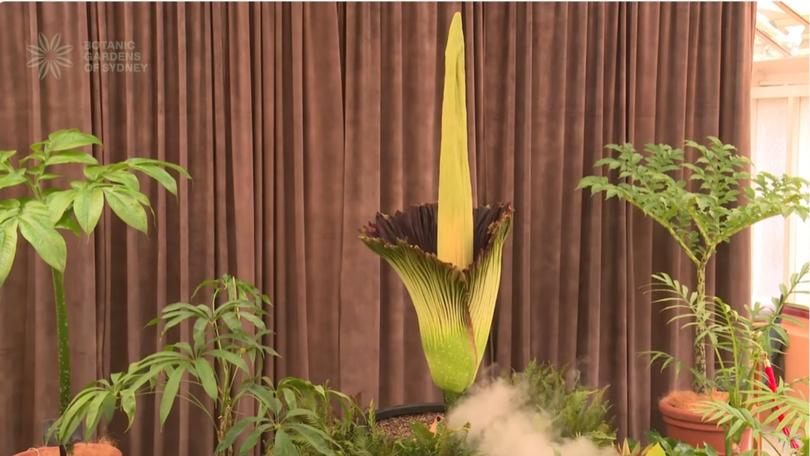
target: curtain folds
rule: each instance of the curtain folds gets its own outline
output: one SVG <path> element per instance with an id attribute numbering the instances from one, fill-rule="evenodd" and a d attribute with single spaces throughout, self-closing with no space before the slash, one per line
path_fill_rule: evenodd
<path id="1" fill-rule="evenodd" d="M 0 148 L 22 150 L 54 129 L 72 127 L 94 132 L 105 144 L 96 157 L 105 162 L 146 155 L 179 163 L 192 173 L 175 198 L 149 185 L 156 215 L 148 237 L 129 230 L 107 213 L 93 238 L 70 239 L 66 279 L 76 388 L 159 348 L 156 330 L 144 327 L 167 303 L 188 299 L 197 281 L 228 272 L 254 282 L 272 298 L 273 343 L 282 356 L 274 361 L 268 374 L 305 376 L 383 405 L 439 400 L 423 359 L 413 309 L 396 275 L 357 240 L 357 229 L 376 213 L 436 200 L 444 43 L 452 12 L 462 10 L 465 28 L 470 152 L 477 203 L 512 201 L 516 210 L 513 233 L 505 251 L 501 289 L 486 369 L 520 368 L 533 358 L 579 368 L 587 384 L 608 386 L 616 423 L 624 434 L 639 436 L 657 422 L 656 400 L 671 386 L 687 381 L 649 367 L 639 351 L 669 349 L 689 358 L 691 336 L 668 326 L 644 289 L 652 272 L 667 271 L 689 280 L 690 265 L 663 231 L 625 204 L 593 198 L 574 189 L 609 142 L 676 142 L 714 134 L 746 151 L 749 144 L 749 90 L 754 9 L 751 3 L 325 4 L 31 4 L 3 3 L 0 8 Z M 57 410 L 54 323 L 48 268 L 28 249 L 20 252 L 9 280 L 0 294 L 0 454 L 9 454 L 40 443 L 42 423 Z M 194 456 L 211 453 L 214 438 L 203 418 L 184 405 L 175 410 L 161 433 L 154 400 L 144 399 L 134 428 L 124 435 L 119 421 L 109 431 L 127 455 Z M 720 252 L 711 272 L 710 288 L 730 302 L 747 303 L 750 274 L 746 234 Z M 141 71 L 107 71 L 89 66 L 87 43 L 130 42 L 144 65 Z M 40 75 L 26 64 L 40 33 L 72 46 L 60 78 Z"/>

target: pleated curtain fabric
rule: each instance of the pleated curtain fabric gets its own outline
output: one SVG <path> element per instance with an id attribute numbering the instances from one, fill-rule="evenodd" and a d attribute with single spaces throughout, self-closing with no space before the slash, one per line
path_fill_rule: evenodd
<path id="1" fill-rule="evenodd" d="M 376 213 L 436 200 L 444 44 L 452 12 L 462 10 L 465 29 L 470 153 L 477 204 L 511 200 L 516 210 L 513 232 L 505 252 L 501 290 L 484 372 L 523 367 L 531 358 L 577 368 L 587 384 L 606 386 L 620 434 L 638 436 L 659 422 L 656 401 L 670 386 L 688 386 L 688 380 L 650 367 L 640 351 L 666 348 L 689 359 L 691 334 L 670 326 L 644 289 L 652 272 L 665 271 L 690 281 L 690 264 L 664 232 L 626 204 L 589 197 L 575 188 L 609 142 L 680 142 L 715 134 L 746 152 L 749 144 L 749 89 L 755 7 L 752 3 L 292 4 L 3 3 L 0 9 L 0 148 L 22 150 L 54 129 L 73 127 L 98 134 L 105 146 L 94 153 L 103 163 L 143 155 L 185 165 L 194 180 L 181 182 L 177 199 L 148 184 L 156 213 L 148 237 L 132 231 L 107 212 L 94 236 L 70 239 L 66 278 L 72 336 L 73 380 L 77 388 L 161 347 L 155 328 L 144 326 L 168 303 L 189 299 L 196 282 L 228 272 L 255 283 L 272 298 L 272 343 L 280 353 L 267 374 L 304 376 L 384 405 L 439 400 L 426 369 L 411 303 L 395 274 L 357 240 L 358 228 Z M 10 278 L 0 293 L 0 454 L 10 454 L 41 442 L 42 422 L 58 410 L 53 307 L 48 269 L 28 247 L 18 255 Z M 126 435 L 119 419 L 108 432 L 128 456 L 193 456 L 211 454 L 215 439 L 204 418 L 186 405 L 178 406 L 161 431 L 154 398 L 141 399 L 137 421 Z M 711 269 L 710 290 L 739 306 L 749 301 L 749 240 L 745 233 L 721 251 Z M 145 67 L 120 72 L 87 66 L 87 48 L 101 42 L 130 42 Z M 71 46 L 71 66 L 43 79 L 27 63 L 40 34 Z"/>

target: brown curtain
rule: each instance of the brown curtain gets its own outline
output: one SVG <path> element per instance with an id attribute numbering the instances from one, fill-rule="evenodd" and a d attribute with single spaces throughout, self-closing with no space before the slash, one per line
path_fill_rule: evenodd
<path id="1" fill-rule="evenodd" d="M 5 4 L 0 6 L 0 148 L 21 150 L 56 128 L 75 127 L 98 134 L 106 145 L 94 153 L 105 162 L 140 155 L 178 162 L 190 170 L 194 180 L 182 183 L 176 199 L 150 185 L 156 215 L 148 237 L 131 231 L 107 213 L 94 237 L 70 240 L 67 277 L 75 386 L 82 385 L 160 347 L 155 330 L 144 326 L 165 304 L 187 298 L 198 281 L 229 271 L 257 284 L 273 298 L 273 343 L 282 355 L 273 363 L 271 375 L 301 375 L 384 405 L 439 399 L 426 371 L 411 305 L 395 274 L 357 240 L 357 229 L 375 213 L 436 200 L 443 47 L 452 12 L 462 9 L 466 36 L 470 143 L 477 202 L 512 201 L 518 212 L 504 263 L 503 280 L 488 362 L 500 368 L 520 368 L 533 358 L 578 367 L 590 385 L 608 385 L 617 427 L 636 437 L 656 423 L 655 401 L 669 387 L 686 381 L 650 368 L 639 351 L 666 348 L 688 357 L 691 336 L 668 326 L 643 289 L 653 271 L 667 271 L 689 279 L 689 264 L 663 232 L 622 203 L 590 197 L 574 189 L 609 142 L 676 142 L 715 134 L 747 151 L 749 141 L 749 86 L 754 8 L 751 3 L 403 4 Z M 9 454 L 40 442 L 42 422 L 56 413 L 55 339 L 49 272 L 29 249 L 18 256 L 10 279 L 0 293 L 0 454 Z M 136 425 L 125 435 L 119 422 L 109 431 L 128 455 L 191 456 L 210 454 L 213 438 L 202 418 L 187 407 L 178 407 L 161 433 L 153 400 L 142 400 Z M 748 300 L 749 260 L 745 235 L 722 251 L 712 269 L 712 289 L 734 303 Z M 86 69 L 84 42 L 132 41 L 146 71 L 105 72 Z M 26 49 L 42 34 L 72 45 L 72 66 L 40 80 Z"/>

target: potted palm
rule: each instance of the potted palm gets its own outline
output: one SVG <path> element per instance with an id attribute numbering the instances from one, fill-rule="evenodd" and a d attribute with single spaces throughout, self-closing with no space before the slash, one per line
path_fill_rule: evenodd
<path id="1" fill-rule="evenodd" d="M 717 352 L 717 343 L 711 329 L 718 310 L 715 299 L 706 294 L 707 268 L 718 248 L 741 231 L 762 220 L 776 216 L 786 217 L 795 213 L 805 219 L 810 211 L 810 197 L 807 180 L 786 175 L 778 177 L 768 173 L 760 173 L 752 177 L 747 170 L 751 163 L 747 158 L 736 153 L 736 148 L 710 136 L 707 146 L 688 140 L 685 145 L 695 151 L 695 161 L 686 160 L 684 150 L 663 144 L 647 144 L 644 154 L 637 152 L 632 144 L 610 145 L 606 149 L 616 154 L 600 159 L 595 166 L 617 173 L 613 179 L 603 175 L 587 176 L 580 181 L 579 188 L 589 188 L 593 194 L 604 193 L 606 198 L 617 197 L 633 205 L 666 229 L 693 265 L 695 272 L 695 289 L 691 290 L 684 284 L 665 273 L 653 274 L 654 290 L 667 292 L 658 302 L 673 303 L 681 312 L 669 322 L 684 321 L 684 328 L 694 329 L 692 381 L 693 392 L 672 391 L 660 401 L 659 407 L 670 432 L 682 427 L 678 437 L 696 446 L 711 438 L 715 444 L 724 442 L 724 430 L 711 423 L 706 423 L 696 404 L 714 397 L 722 369 L 710 372 L 710 355 Z M 661 353 L 653 353 L 653 360 L 660 359 L 668 366 L 672 359 Z M 736 440 L 743 435 L 737 432 Z M 720 392 L 731 396 L 732 392 Z"/>
<path id="2" fill-rule="evenodd" d="M 146 234 L 148 228 L 146 209 L 150 209 L 150 200 L 141 190 L 136 172 L 150 177 L 174 195 L 177 190 L 176 180 L 166 169 L 173 170 L 185 177 L 189 177 L 185 169 L 173 164 L 148 158 L 132 158 L 122 162 L 105 165 L 99 164 L 93 156 L 81 149 L 102 143 L 93 135 L 74 129 L 51 132 L 47 138 L 31 145 L 31 153 L 14 163 L 15 150 L 0 151 L 0 189 L 16 187 L 26 189 L 23 196 L 0 200 L 0 288 L 8 277 L 17 251 L 18 234 L 32 246 L 38 255 L 51 268 L 56 318 L 57 352 L 60 413 L 64 412 L 71 399 L 71 379 L 67 306 L 65 297 L 64 272 L 66 267 L 67 251 L 63 233 L 69 230 L 78 236 L 83 232 L 89 235 L 96 227 L 106 204 L 126 224 Z M 63 177 L 55 171 L 59 165 L 77 165 L 82 167 L 83 178 L 70 181 L 66 187 L 58 187 L 52 183 L 64 183 Z"/>
<path id="3" fill-rule="evenodd" d="M 464 41 L 460 14 L 456 12 L 451 23 L 445 55 L 445 74 L 441 132 L 438 203 L 415 206 L 391 215 L 378 213 L 375 219 L 362 228 L 360 239 L 394 268 L 408 291 L 416 311 L 422 345 L 433 381 L 442 390 L 446 403 L 452 403 L 473 383 L 482 360 L 489 334 L 500 281 L 502 249 L 511 225 L 512 209 L 508 204 L 473 209 L 470 172 L 468 158 L 464 55 Z"/>
<path id="4" fill-rule="evenodd" d="M 725 431 L 725 446 L 727 452 L 741 431 L 751 434 L 754 441 L 762 442 L 770 448 L 770 454 L 781 454 L 782 449 L 799 449 L 797 435 L 807 435 L 810 413 L 806 397 L 795 397 L 794 386 L 800 382 L 806 382 L 807 378 L 797 379 L 790 383 L 777 383 L 770 361 L 789 336 L 779 320 L 792 318 L 783 312 L 790 299 L 799 293 L 807 293 L 800 285 L 806 285 L 810 276 L 810 262 L 792 275 L 788 283 L 780 287 L 781 295 L 772 299 L 771 307 L 756 303 L 738 312 L 721 299 L 715 298 L 715 318 L 709 327 L 709 334 L 719 355 L 716 374 L 707 380 L 717 390 L 725 391 L 727 395 L 723 400 L 714 399 L 700 403 L 699 407 L 707 421 L 721 425 Z M 672 359 L 666 354 L 665 360 Z M 682 306 L 683 298 L 678 299 Z"/>

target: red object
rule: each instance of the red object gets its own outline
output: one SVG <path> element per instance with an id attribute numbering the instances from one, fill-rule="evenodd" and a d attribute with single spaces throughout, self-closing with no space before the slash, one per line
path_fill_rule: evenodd
<path id="1" fill-rule="evenodd" d="M 766 359 L 764 363 L 764 370 L 767 376 L 768 380 L 768 386 L 772 392 L 776 392 L 777 384 L 774 372 L 769 360 Z M 782 430 L 786 437 L 790 439 L 790 444 L 793 449 L 799 449 L 799 443 L 794 439 L 790 438 L 790 432 L 788 428 L 784 427 Z M 784 414 L 780 414 L 778 417 L 780 424 L 784 418 Z M 774 411 L 778 411 L 778 406 L 774 406 Z"/>

